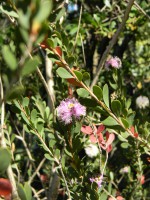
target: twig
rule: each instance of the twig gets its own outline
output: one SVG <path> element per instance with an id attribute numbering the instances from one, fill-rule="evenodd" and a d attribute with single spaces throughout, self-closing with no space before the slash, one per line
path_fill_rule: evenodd
<path id="1" fill-rule="evenodd" d="M 34 198 L 35 196 L 37 200 L 41 200 L 39 197 L 39 193 L 37 192 L 36 191 L 32 186 L 31 188 L 34 194 Z"/>
<path id="2" fill-rule="evenodd" d="M 105 172 L 106 165 L 108 161 L 108 153 L 106 149 L 106 158 L 105 162 L 101 176 L 102 175 L 103 177 L 104 174 L 104 170 Z"/>
<path id="3" fill-rule="evenodd" d="M 5 113 L 5 109 L 4 96 L 3 85 L 1 75 L 0 76 L 0 88 L 1 102 L 2 106 L 1 104 L 1 123 L 0 138 L 0 145 L 2 148 L 6 148 L 7 147 L 6 144 L 4 136 L 4 123 Z M 11 165 L 9 165 L 7 169 L 7 174 L 11 183 L 12 187 L 12 195 L 13 199 L 19 200 L 20 199 L 18 194 L 17 189 L 15 178 L 12 170 Z"/>
<path id="4" fill-rule="evenodd" d="M 103 191 L 114 200 L 118 200 L 113 196 L 104 188 L 103 187 Z"/>
<path id="5" fill-rule="evenodd" d="M 102 57 L 98 65 L 98 67 L 94 78 L 93 79 L 92 83 L 91 84 L 91 88 L 97 83 L 99 76 L 105 62 L 110 51 L 116 42 L 118 38 L 119 35 L 124 27 L 127 20 L 129 16 L 129 14 L 133 4 L 134 4 L 134 0 L 130 0 L 125 11 L 125 13 L 122 19 L 122 23 L 120 24 L 118 29 L 115 34 L 114 34 L 112 39 L 109 43 L 109 44 L 106 49 L 102 56 Z"/>
<path id="6" fill-rule="evenodd" d="M 134 4 L 135 7 L 144 15 L 150 20 L 150 16 L 143 10 L 139 4 L 135 1 Z M 128 2 L 130 1 L 128 0 L 127 0 Z"/>
<path id="7" fill-rule="evenodd" d="M 42 160 L 35 171 L 32 175 L 28 181 L 28 184 L 32 184 L 31 183 L 36 175 L 39 171 L 43 165 L 46 159 L 47 158 L 43 158 Z"/>
<path id="8" fill-rule="evenodd" d="M 51 95 L 51 93 L 47 84 L 44 77 L 43 76 L 39 68 L 37 66 L 37 70 L 36 70 L 39 77 L 44 86 L 47 93 L 49 97 L 50 105 L 50 109 L 53 114 L 54 114 L 55 107 L 54 104 L 53 99 Z M 31 59 L 33 59 L 32 55 L 31 54 L 29 50 L 28 53 L 28 54 Z"/>
<path id="9" fill-rule="evenodd" d="M 80 35 L 81 43 L 83 55 L 84 66 L 86 66 L 86 61 L 84 48 L 83 42 L 81 34 Z"/>
<path id="10" fill-rule="evenodd" d="M 31 154 L 25 141 L 24 142 L 24 138 L 21 136 L 16 135 L 16 138 L 22 141 L 22 142 L 24 146 L 30 161 L 34 161 L 34 159 L 33 159 Z"/>
<path id="11" fill-rule="evenodd" d="M 78 27 L 76 36 L 74 45 L 73 52 L 74 53 L 76 46 L 79 33 L 81 23 L 82 11 L 82 5 L 81 5 L 79 17 Z"/>
<path id="12" fill-rule="evenodd" d="M 45 59 L 45 63 L 46 75 L 46 79 L 49 90 L 51 95 L 51 99 L 48 98 L 48 104 L 50 108 L 54 107 L 55 98 L 54 87 L 53 89 L 54 85 L 54 82 L 52 70 L 53 69 L 53 65 L 52 61 L 48 58 L 48 56 L 46 52 Z M 53 104 L 52 102 L 53 100 Z"/>

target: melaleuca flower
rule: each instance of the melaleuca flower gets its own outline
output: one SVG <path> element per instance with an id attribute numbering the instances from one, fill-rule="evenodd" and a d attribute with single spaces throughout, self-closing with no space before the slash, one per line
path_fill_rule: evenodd
<path id="1" fill-rule="evenodd" d="M 60 121 L 66 124 L 70 124 L 73 120 L 73 119 L 75 120 L 79 120 L 81 117 L 86 115 L 86 108 L 79 103 L 77 99 L 73 98 L 68 98 L 64 100 L 63 100 L 57 108 L 57 116 Z"/>
<path id="2" fill-rule="evenodd" d="M 106 69 L 110 70 L 108 69 L 112 68 L 110 67 L 118 69 L 121 68 L 122 64 L 121 60 L 116 56 L 115 57 L 111 57 L 110 59 L 106 61 L 105 65 Z"/>
<path id="3" fill-rule="evenodd" d="M 138 98 L 137 96 L 136 103 L 137 107 L 141 109 L 144 109 L 149 106 L 149 101 L 148 97 L 144 96 L 139 96 Z"/>
<path id="4" fill-rule="evenodd" d="M 125 173 L 129 173 L 130 171 L 130 167 L 128 166 L 126 166 L 120 170 L 120 173 L 124 174 Z"/>
<path id="5" fill-rule="evenodd" d="M 101 176 L 93 177 L 89 179 L 92 184 L 93 182 L 97 183 L 99 189 L 100 187 L 101 189 L 103 178 L 102 174 Z"/>
<path id="6" fill-rule="evenodd" d="M 88 157 L 92 158 L 97 156 L 99 151 L 97 146 L 93 144 L 90 144 L 83 149 L 85 149 L 85 153 L 86 153 Z"/>

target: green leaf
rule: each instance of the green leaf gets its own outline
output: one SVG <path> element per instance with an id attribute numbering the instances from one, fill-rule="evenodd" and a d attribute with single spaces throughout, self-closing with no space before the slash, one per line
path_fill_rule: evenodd
<path id="1" fill-rule="evenodd" d="M 34 125 L 36 124 L 37 120 L 37 110 L 35 109 L 34 108 L 31 112 L 31 120 Z"/>
<path id="2" fill-rule="evenodd" d="M 21 115 L 24 121 L 28 124 L 30 123 L 28 118 L 27 117 L 22 111 L 21 114 Z"/>
<path id="3" fill-rule="evenodd" d="M 5 61 L 8 66 L 12 71 L 16 70 L 17 66 L 17 61 L 15 55 L 13 54 L 8 46 L 4 46 L 3 48 L 2 46 L 2 54 Z"/>
<path id="4" fill-rule="evenodd" d="M 118 125 L 118 123 L 115 119 L 110 116 L 103 121 L 102 122 L 104 125 L 109 126 L 114 126 Z"/>
<path id="5" fill-rule="evenodd" d="M 21 200 L 28 200 L 26 194 L 26 193 L 22 184 L 19 184 L 17 188 L 18 189 L 18 193 Z"/>
<path id="6" fill-rule="evenodd" d="M 78 95 L 81 97 L 85 98 L 89 96 L 89 92 L 85 89 L 84 88 L 80 88 L 76 90 Z"/>
<path id="7" fill-rule="evenodd" d="M 11 9 L 9 8 L 3 7 L 5 6 L 0 5 L 0 10 L 7 15 L 9 15 L 11 17 L 18 18 L 19 17 L 17 13 Z"/>
<path id="8" fill-rule="evenodd" d="M 22 32 L 24 29 L 26 32 L 29 28 L 30 24 L 29 20 L 30 22 L 30 14 L 28 11 L 25 15 L 24 12 L 21 10 L 19 10 L 18 14 L 19 12 L 19 22 L 22 28 L 20 28 L 20 33 L 21 31 L 23 35 L 24 33 L 26 35 L 27 33 L 27 37 L 28 36 L 27 32 L 25 33 Z"/>
<path id="9" fill-rule="evenodd" d="M 126 108 L 129 109 L 131 105 L 131 99 L 128 99 L 126 102 Z"/>
<path id="10" fill-rule="evenodd" d="M 121 101 L 115 100 L 111 103 L 112 112 L 113 110 L 114 114 L 117 114 L 115 115 L 120 116 L 122 108 L 122 106 L 120 102 Z"/>
<path id="11" fill-rule="evenodd" d="M 82 125 L 80 121 L 76 121 L 74 131 L 75 135 L 76 134 L 80 132 L 81 128 Z"/>
<path id="12" fill-rule="evenodd" d="M 60 150 L 58 149 L 55 150 L 55 155 L 58 160 L 60 157 Z"/>
<path id="13" fill-rule="evenodd" d="M 49 147 L 52 148 L 54 148 L 54 146 L 56 143 L 56 141 L 52 139 L 50 139 L 49 143 Z"/>
<path id="14" fill-rule="evenodd" d="M 83 79 L 84 83 L 88 86 L 90 85 L 90 74 L 88 72 L 84 72 L 83 75 Z"/>
<path id="15" fill-rule="evenodd" d="M 64 16 L 66 10 L 64 6 L 58 13 L 56 18 L 55 21 L 56 23 L 59 19 L 60 20 L 61 17 Z"/>
<path id="16" fill-rule="evenodd" d="M 54 43 L 52 39 L 48 38 L 47 41 L 48 46 L 54 48 Z"/>
<path id="17" fill-rule="evenodd" d="M 103 98 L 104 102 L 109 109 L 109 89 L 107 84 L 105 84 L 103 88 Z"/>
<path id="18" fill-rule="evenodd" d="M 44 124 L 41 122 L 40 124 L 40 122 L 36 124 L 36 127 L 38 131 L 41 136 L 43 135 L 44 128 Z"/>
<path id="19" fill-rule="evenodd" d="M 98 99 L 101 100 L 103 96 L 102 90 L 99 86 L 95 85 L 94 87 L 93 85 L 93 92 Z"/>
<path id="20" fill-rule="evenodd" d="M 129 135 L 129 133 L 125 131 L 126 132 L 121 132 L 121 136 L 126 139 Z"/>
<path id="21" fill-rule="evenodd" d="M 22 69 L 21 74 L 22 76 L 26 76 L 26 75 L 30 74 L 36 70 L 37 66 L 39 63 L 38 59 L 36 58 L 32 59 L 27 61 Z"/>
<path id="22" fill-rule="evenodd" d="M 83 76 L 81 72 L 74 70 L 75 75 L 76 75 L 78 80 L 81 81 L 82 81 Z"/>
<path id="23" fill-rule="evenodd" d="M 65 79 L 72 78 L 74 77 L 65 69 L 61 67 L 60 67 L 56 70 L 57 72 L 57 73 L 60 77 Z"/>
<path id="24" fill-rule="evenodd" d="M 9 150 L 5 148 L 0 148 L 0 173 L 4 173 L 8 167 L 11 161 L 11 154 Z"/>
<path id="25" fill-rule="evenodd" d="M 24 190 L 26 195 L 27 200 L 32 200 L 32 193 L 31 186 L 26 182 L 24 186 Z"/>
<path id="26" fill-rule="evenodd" d="M 6 95 L 6 99 L 9 101 L 16 99 L 17 99 L 22 95 L 24 94 L 25 89 L 23 85 L 17 85 L 13 87 L 12 86 L 11 90 L 7 91 Z"/>
<path id="27" fill-rule="evenodd" d="M 69 56 L 67 59 L 68 65 L 71 67 L 73 67 L 75 60 L 76 59 L 72 56 Z M 68 47 L 68 49 L 69 49 L 69 48 Z"/>
<path id="28" fill-rule="evenodd" d="M 50 0 L 44 0 L 42 1 L 41 2 L 40 9 L 39 9 L 37 14 L 34 19 L 34 21 L 36 21 L 40 23 L 41 23 L 46 19 L 47 19 L 52 9 L 52 1 Z"/>
<path id="29" fill-rule="evenodd" d="M 123 142 L 125 143 L 121 143 L 121 147 L 125 149 L 129 147 L 130 146 L 129 143 Z"/>
<path id="30" fill-rule="evenodd" d="M 30 105 L 29 104 L 29 98 L 27 97 L 26 96 L 23 100 L 23 104 L 22 102 L 23 107 Z"/>
<path id="31" fill-rule="evenodd" d="M 121 118 L 121 120 L 123 124 L 125 127 L 125 128 L 129 128 L 129 124 L 127 120 L 123 118 Z"/>
<path id="32" fill-rule="evenodd" d="M 123 142 L 127 142 L 129 141 L 122 136 L 123 135 L 118 135 L 118 139 Z"/>
<path id="33" fill-rule="evenodd" d="M 88 98 L 82 98 L 84 97 L 80 98 L 80 100 L 81 104 L 87 107 L 94 107 L 98 106 L 98 104 L 94 99 Z"/>
<path id="34" fill-rule="evenodd" d="M 128 120 L 129 126 L 133 126 L 132 125 L 134 121 L 135 116 L 135 112 L 131 113 L 128 117 Z"/>
<path id="35" fill-rule="evenodd" d="M 54 157 L 53 159 L 49 154 L 44 154 L 45 158 L 49 160 L 54 161 Z"/>
<path id="36" fill-rule="evenodd" d="M 118 85 L 114 83 L 114 85 L 110 80 L 109 82 L 110 85 L 115 91 L 118 87 Z"/>

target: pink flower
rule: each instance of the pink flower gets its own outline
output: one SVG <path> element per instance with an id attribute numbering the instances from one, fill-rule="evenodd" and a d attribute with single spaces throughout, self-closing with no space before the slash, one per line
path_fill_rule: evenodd
<path id="1" fill-rule="evenodd" d="M 99 189 L 100 187 L 101 189 L 103 178 L 102 174 L 101 176 L 93 177 L 89 179 L 92 184 L 93 182 L 97 183 Z"/>
<path id="2" fill-rule="evenodd" d="M 66 124 L 70 124 L 73 120 L 73 119 L 78 120 L 82 117 L 80 116 L 85 116 L 86 114 L 86 108 L 79 103 L 77 99 L 73 98 L 68 98 L 63 101 L 62 100 L 60 104 L 57 108 L 57 115 L 58 119 Z"/>
<path id="3" fill-rule="evenodd" d="M 118 69 L 121 68 L 122 64 L 120 59 L 119 58 L 115 56 L 116 57 L 112 57 L 108 60 L 107 60 L 105 64 L 107 70 L 108 69 L 109 71 L 110 67 Z"/>
<path id="4" fill-rule="evenodd" d="M 92 143 L 97 143 L 98 141 L 102 149 L 106 150 L 109 153 L 112 149 L 112 145 L 111 145 L 115 138 L 115 135 L 113 133 L 109 133 L 108 131 L 105 132 L 106 136 L 106 140 L 104 140 L 102 132 L 105 130 L 105 126 L 104 125 L 100 125 L 98 128 L 98 130 L 94 124 L 94 130 L 89 126 L 87 126 L 83 125 L 81 129 L 81 131 L 87 135 L 89 135 L 89 139 L 90 139 Z M 94 132 L 97 136 L 96 138 L 94 134 Z"/>
<path id="5" fill-rule="evenodd" d="M 120 173 L 129 173 L 130 169 L 129 166 L 126 166 L 120 170 Z"/>

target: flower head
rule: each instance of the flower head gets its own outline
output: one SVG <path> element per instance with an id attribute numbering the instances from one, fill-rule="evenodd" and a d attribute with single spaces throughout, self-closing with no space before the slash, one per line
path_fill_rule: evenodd
<path id="1" fill-rule="evenodd" d="M 120 173 L 124 174 L 125 173 L 129 173 L 130 169 L 130 167 L 128 166 L 126 166 L 120 170 Z"/>
<path id="2" fill-rule="evenodd" d="M 101 188 L 103 179 L 103 175 L 95 177 L 93 177 L 89 179 L 91 183 L 95 182 L 96 184 L 97 182 L 98 188 Z"/>
<path id="3" fill-rule="evenodd" d="M 89 145 L 85 147 L 85 153 L 86 153 L 88 157 L 92 158 L 97 156 L 99 151 L 96 145 L 92 144 L 89 144 Z"/>
<path id="4" fill-rule="evenodd" d="M 141 109 L 144 109 L 149 106 L 149 101 L 148 97 L 144 96 L 139 96 L 138 98 L 137 96 L 136 103 L 137 107 Z"/>
<path id="5" fill-rule="evenodd" d="M 57 113 L 58 119 L 66 124 L 70 124 L 73 120 L 74 119 L 75 119 L 79 120 L 81 116 L 85 116 L 86 114 L 86 108 L 79 103 L 77 99 L 73 98 L 68 98 L 66 99 L 60 103 L 60 104 L 57 108 Z"/>
<path id="6" fill-rule="evenodd" d="M 108 71 L 111 67 L 114 68 L 118 69 L 121 68 L 122 64 L 120 59 L 116 56 L 114 57 L 112 57 L 108 60 L 107 60 L 105 64 L 107 70 L 108 68 Z"/>

